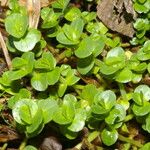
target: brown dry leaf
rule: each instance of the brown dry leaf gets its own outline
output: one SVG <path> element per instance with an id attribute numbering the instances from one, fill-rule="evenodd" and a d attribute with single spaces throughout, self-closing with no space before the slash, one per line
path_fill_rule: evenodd
<path id="1" fill-rule="evenodd" d="M 62 146 L 59 140 L 57 140 L 59 139 L 53 136 L 49 136 L 49 137 L 44 138 L 44 140 L 43 140 L 41 145 L 40 146 L 40 150 L 62 150 Z"/>
<path id="2" fill-rule="evenodd" d="M 97 14 L 100 20 L 109 28 L 113 31 L 115 31 L 121 34 L 129 37 L 133 37 L 133 36 L 135 32 L 133 28 L 133 22 L 136 17 L 136 14 L 133 8 L 132 1 L 130 0 L 101 0 L 97 7 Z"/>
<path id="3" fill-rule="evenodd" d="M 45 7 L 49 5 L 54 1 L 56 0 L 41 0 L 41 7 Z M 21 5 L 25 6 L 27 1 L 28 0 L 19 0 L 20 5 Z"/>
<path id="4" fill-rule="evenodd" d="M 1 126 L 0 127 L 0 143 L 3 142 L 1 143 L 7 142 L 13 140 L 20 139 L 20 137 L 17 132 L 13 129 L 7 126 L 3 125 Z"/>

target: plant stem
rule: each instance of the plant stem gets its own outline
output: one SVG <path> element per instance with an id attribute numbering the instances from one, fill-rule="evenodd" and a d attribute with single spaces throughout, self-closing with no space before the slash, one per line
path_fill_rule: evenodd
<path id="1" fill-rule="evenodd" d="M 118 84 L 120 91 L 121 95 L 123 99 L 124 100 L 128 101 L 126 94 L 126 92 L 123 84 L 122 83 L 118 83 Z"/>
<path id="2" fill-rule="evenodd" d="M 83 90 L 84 86 L 82 85 L 81 85 L 77 84 L 79 85 L 74 85 L 72 86 L 76 89 Z"/>
<path id="3" fill-rule="evenodd" d="M 133 119 L 134 117 L 134 115 L 132 114 L 130 114 L 126 116 L 124 122 L 127 122 Z"/>
<path id="4" fill-rule="evenodd" d="M 25 147 L 27 143 L 28 138 L 27 140 L 26 136 L 25 138 L 19 147 L 19 150 L 24 150 Z"/>
<path id="5" fill-rule="evenodd" d="M 66 56 L 66 51 L 64 51 L 60 54 L 59 54 L 57 58 L 56 59 L 58 64 L 62 59 L 64 59 Z"/>
<path id="6" fill-rule="evenodd" d="M 0 42 L 3 52 L 5 59 L 9 69 L 13 68 L 12 67 L 12 64 L 8 51 L 4 40 L 2 34 L 0 30 Z"/>
<path id="7" fill-rule="evenodd" d="M 2 150 L 6 150 L 6 149 L 8 145 L 6 142 L 1 149 Z"/>
<path id="8" fill-rule="evenodd" d="M 129 43 L 123 43 L 122 42 L 121 47 L 126 48 L 126 47 L 130 47 L 132 45 Z"/>
<path id="9" fill-rule="evenodd" d="M 88 142 L 92 142 L 99 134 L 99 131 L 93 131 L 93 132 L 89 134 L 88 139 L 87 137 Z M 82 146 L 82 142 L 80 143 L 74 147 L 79 150 L 80 150 Z"/>
<path id="10" fill-rule="evenodd" d="M 121 141 L 128 143 L 129 143 L 136 146 L 136 147 L 140 147 L 139 148 L 143 146 L 140 142 L 134 140 L 123 136 L 119 134 L 118 140 L 119 139 Z"/>
<path id="11" fill-rule="evenodd" d="M 50 52 L 54 55 L 58 54 L 58 53 L 53 47 L 48 44 L 47 43 L 47 47 Z"/>

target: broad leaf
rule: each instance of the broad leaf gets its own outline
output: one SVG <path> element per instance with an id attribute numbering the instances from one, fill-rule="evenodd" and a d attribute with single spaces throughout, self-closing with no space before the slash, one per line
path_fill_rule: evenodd
<path id="1" fill-rule="evenodd" d="M 117 140 L 118 138 L 118 132 L 117 131 L 113 129 L 114 130 L 110 130 L 104 129 L 101 134 L 102 141 L 105 145 L 109 146 L 113 145 Z"/>
<path id="2" fill-rule="evenodd" d="M 12 13 L 12 14 L 8 16 L 5 20 L 5 24 L 6 30 L 9 34 L 17 38 L 19 38 L 23 37 L 28 27 L 28 17 L 24 15 L 17 13 Z"/>
<path id="3" fill-rule="evenodd" d="M 48 86 L 47 79 L 47 74 L 45 73 L 34 73 L 32 78 L 31 79 L 31 83 L 32 87 L 38 91 L 45 91 L 46 90 Z"/>
<path id="4" fill-rule="evenodd" d="M 19 51 L 26 52 L 30 51 L 35 47 L 36 43 L 40 41 L 41 35 L 41 34 L 38 30 L 34 29 L 30 29 L 25 36 L 18 40 L 14 40 L 14 44 L 15 46 Z"/>

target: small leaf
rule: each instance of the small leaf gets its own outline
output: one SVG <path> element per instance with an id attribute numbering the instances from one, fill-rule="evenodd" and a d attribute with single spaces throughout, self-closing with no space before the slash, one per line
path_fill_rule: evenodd
<path id="1" fill-rule="evenodd" d="M 146 117 L 145 124 L 146 124 L 145 126 L 146 132 L 147 130 L 149 134 L 150 132 L 150 114 Z"/>
<path id="2" fill-rule="evenodd" d="M 147 142 L 146 144 L 142 146 L 139 150 L 149 150 L 150 148 L 150 142 Z"/>
<path id="3" fill-rule="evenodd" d="M 84 58 L 78 60 L 77 65 L 77 69 L 80 73 L 84 75 L 88 73 L 94 66 L 94 59 L 92 55 L 91 56 Z"/>
<path id="4" fill-rule="evenodd" d="M 12 13 L 12 14 L 8 16 L 5 20 L 5 24 L 6 30 L 9 34 L 17 38 L 19 38 L 23 37 L 28 27 L 28 17 L 24 15 L 17 13 Z"/>
<path id="5" fill-rule="evenodd" d="M 75 115 L 75 110 L 74 103 L 71 102 L 70 99 L 68 99 L 64 98 L 62 106 L 58 109 L 56 110 L 53 116 L 53 120 L 57 123 L 63 125 L 71 123 Z"/>
<path id="6" fill-rule="evenodd" d="M 150 109 L 150 103 L 146 101 L 145 101 L 142 106 L 136 105 L 138 104 L 133 104 L 133 105 L 132 109 L 134 114 L 137 116 L 143 116 L 149 113 L 150 111 L 149 107 Z"/>
<path id="7" fill-rule="evenodd" d="M 95 95 L 94 99 L 94 103 L 98 105 L 100 105 L 104 108 L 108 110 L 110 110 L 116 103 L 116 95 L 114 94 L 115 93 L 109 90 L 107 90 L 103 92 L 99 92 Z"/>
<path id="8" fill-rule="evenodd" d="M 71 0 L 59 0 L 55 1 L 52 5 L 52 7 L 58 9 L 62 9 L 63 12 L 65 10 L 67 6 L 70 1 Z"/>
<path id="9" fill-rule="evenodd" d="M 39 100 L 38 103 L 39 108 L 41 108 L 43 116 L 44 122 L 45 124 L 49 122 L 53 119 L 53 115 L 54 113 L 58 108 L 58 106 L 56 100 L 50 99 L 47 99 L 43 100 Z"/>
<path id="10" fill-rule="evenodd" d="M 100 39 L 96 39 L 91 37 L 87 37 L 83 39 L 79 45 L 79 48 L 75 51 L 75 55 L 79 58 L 85 58 L 89 56 L 93 53 L 94 55 L 95 53 L 97 57 L 97 51 L 99 55 L 102 51 L 104 46 L 103 40 L 102 42 Z"/>
<path id="11" fill-rule="evenodd" d="M 110 130 L 104 129 L 101 134 L 102 141 L 105 145 L 110 146 L 112 145 L 117 141 L 118 137 L 118 132 L 115 130 L 114 129 L 109 131 Z"/>
<path id="12" fill-rule="evenodd" d="M 139 85 L 139 86 L 135 88 L 134 93 L 137 93 L 142 94 L 143 98 L 143 100 L 148 101 L 150 100 L 150 90 L 149 86 L 145 85 L 141 85 L 143 84 Z"/>
<path id="13" fill-rule="evenodd" d="M 32 124 L 26 127 L 26 130 L 27 136 L 32 137 L 36 135 L 42 131 L 40 130 L 44 127 L 40 125 L 44 124 L 43 123 L 43 118 L 41 114 L 42 114 L 41 108 L 40 110 L 39 108 L 37 112 L 32 119 Z"/>
<path id="14" fill-rule="evenodd" d="M 57 38 L 57 41 L 63 44 L 68 45 L 75 45 L 79 43 L 79 41 L 73 41 L 67 38 L 65 34 L 63 32 L 59 32 L 57 35 L 56 40 Z"/>
<path id="15" fill-rule="evenodd" d="M 59 80 L 60 74 L 60 68 L 56 67 L 55 69 L 49 72 L 47 72 L 47 79 L 48 85 L 53 85 Z"/>
<path id="16" fill-rule="evenodd" d="M 20 123 L 18 124 L 22 124 L 24 125 L 25 123 L 22 119 L 22 117 L 25 119 L 24 113 L 29 113 L 30 114 L 27 114 L 31 116 L 27 119 L 31 119 L 34 117 L 38 110 L 38 106 L 37 105 L 33 100 L 29 99 L 23 99 L 19 101 L 14 105 L 14 107 L 12 111 L 13 116 L 16 122 Z M 26 109 L 20 110 L 24 107 L 29 107 L 27 108 L 31 110 L 27 112 L 26 111 Z M 22 111 L 23 117 L 20 113 L 20 111 Z M 27 123 L 28 121 L 30 122 L 31 120 L 30 121 L 28 120 Z"/>
<path id="17" fill-rule="evenodd" d="M 67 74 L 66 77 L 65 81 L 66 79 L 65 83 L 69 86 L 73 85 L 79 81 L 81 79 L 74 74 L 76 74 L 76 70 L 74 69 L 70 69 Z"/>
<path id="18" fill-rule="evenodd" d="M 44 21 L 42 24 L 42 28 L 46 29 L 44 28 L 50 28 L 54 27 L 58 24 L 58 20 L 57 19 L 59 18 L 60 14 L 56 13 L 55 13 L 53 9 L 48 7 L 46 7 L 42 9 L 41 12 L 41 17 Z"/>
<path id="19" fill-rule="evenodd" d="M 58 90 L 58 94 L 61 98 L 63 96 L 67 88 L 67 84 L 63 83 L 61 83 L 62 84 L 59 84 Z"/>
<path id="20" fill-rule="evenodd" d="M 32 87 L 38 91 L 45 91 L 46 90 L 48 86 L 47 79 L 47 74 L 45 73 L 34 73 L 32 78 L 31 79 L 31 83 Z"/>
<path id="21" fill-rule="evenodd" d="M 114 125 L 118 123 L 119 123 L 124 120 L 126 116 L 126 112 L 123 106 L 119 104 L 116 104 L 114 108 L 110 111 L 109 115 L 105 118 L 106 123 L 110 125 Z"/>
<path id="22" fill-rule="evenodd" d="M 79 8 L 75 7 L 71 8 L 65 15 L 65 19 L 69 20 L 67 21 L 71 21 L 75 20 L 81 16 L 81 12 Z"/>
<path id="23" fill-rule="evenodd" d="M 35 47 L 36 43 L 40 41 L 41 35 L 41 34 L 38 30 L 34 29 L 30 29 L 26 35 L 24 36 L 26 37 L 22 37 L 22 38 L 18 40 L 14 40 L 14 44 L 17 49 L 22 52 L 26 52 L 30 51 Z"/>
<path id="24" fill-rule="evenodd" d="M 56 65 L 56 61 L 52 54 L 49 52 L 43 52 L 42 57 L 43 58 L 38 59 L 35 63 L 35 68 L 40 69 L 53 70 L 54 69 Z"/>
<path id="25" fill-rule="evenodd" d="M 94 96 L 98 93 L 98 90 L 95 85 L 91 84 L 87 84 L 83 89 L 81 95 L 80 95 L 82 98 L 83 99 L 87 101 L 88 101 L 88 102 L 91 107 L 91 103 L 92 104 L 94 100 Z"/>
<path id="26" fill-rule="evenodd" d="M 25 147 L 24 150 L 37 150 L 37 148 L 33 146 L 29 145 Z"/>
<path id="27" fill-rule="evenodd" d="M 86 111 L 80 108 L 76 110 L 75 116 L 71 124 L 71 125 L 67 128 L 73 132 L 78 132 L 82 130 L 85 124 L 86 116 Z"/>
<path id="28" fill-rule="evenodd" d="M 130 82 L 132 79 L 132 72 L 127 68 L 124 69 L 116 75 L 115 79 L 116 78 L 115 80 L 118 82 L 123 83 L 125 83 Z"/>

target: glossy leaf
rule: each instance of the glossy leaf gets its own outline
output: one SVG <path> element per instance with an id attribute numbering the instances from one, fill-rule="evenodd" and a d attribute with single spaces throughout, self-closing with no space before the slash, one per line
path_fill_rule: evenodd
<path id="1" fill-rule="evenodd" d="M 17 38 L 19 38 L 23 37 L 28 27 L 28 20 L 27 16 L 17 13 L 14 13 L 10 15 L 5 19 L 5 24 L 6 30 L 9 34 Z"/>
<path id="2" fill-rule="evenodd" d="M 118 82 L 123 83 L 125 83 L 130 82 L 132 79 L 132 72 L 127 68 L 124 69 L 116 75 L 115 79 L 116 78 L 115 80 Z"/>
<path id="3" fill-rule="evenodd" d="M 114 144 L 117 140 L 118 138 L 118 134 L 116 130 L 110 130 L 110 131 L 106 129 L 104 129 L 101 134 L 102 141 L 105 145 L 110 146 Z"/>
<path id="4" fill-rule="evenodd" d="M 51 99 L 48 99 L 44 100 L 39 100 L 38 103 L 39 108 L 42 110 L 42 113 L 44 121 L 45 124 L 49 122 L 53 119 L 53 115 L 56 110 L 58 109 L 58 106 L 56 100 Z"/>
<path id="5" fill-rule="evenodd" d="M 47 74 L 45 73 L 34 73 L 32 78 L 31 79 L 31 83 L 32 87 L 38 91 L 45 91 L 47 89 L 48 85 L 47 78 Z"/>
<path id="6" fill-rule="evenodd" d="M 28 125 L 28 123 L 31 124 L 32 120 L 32 119 L 36 114 L 38 110 L 38 106 L 33 100 L 29 99 L 23 99 L 19 101 L 14 105 L 14 107 L 12 113 L 14 118 L 17 123 L 18 121 L 18 123 L 23 125 L 27 123 Z M 29 118 L 26 117 L 30 116 L 29 117 Z"/>
<path id="7" fill-rule="evenodd" d="M 36 43 L 40 41 L 41 35 L 41 34 L 38 30 L 34 29 L 30 29 L 25 36 L 18 40 L 14 40 L 14 44 L 17 49 L 22 52 L 26 52 L 30 51 L 35 47 Z"/>
<path id="8" fill-rule="evenodd" d="M 93 55 L 96 51 L 100 51 L 98 53 L 99 55 L 102 51 L 104 47 L 104 45 L 103 41 L 102 41 L 99 39 L 95 39 L 91 37 L 87 37 L 83 39 L 79 45 L 79 48 L 75 51 L 75 55 L 79 58 L 85 58 L 89 56 L 93 53 Z"/>
<path id="9" fill-rule="evenodd" d="M 133 111 L 136 116 L 143 116 L 149 113 L 150 111 L 149 107 L 150 109 L 150 103 L 145 101 L 142 106 L 140 106 L 136 104 L 133 105 L 132 109 Z"/>
<path id="10" fill-rule="evenodd" d="M 56 61 L 52 54 L 49 52 L 43 52 L 42 57 L 35 62 L 35 68 L 40 69 L 53 70 L 54 69 L 56 65 Z"/>
<path id="11" fill-rule="evenodd" d="M 86 116 L 86 111 L 83 109 L 80 108 L 76 110 L 75 116 L 71 124 L 71 125 L 67 128 L 73 132 L 78 132 L 82 130 L 85 124 Z"/>

